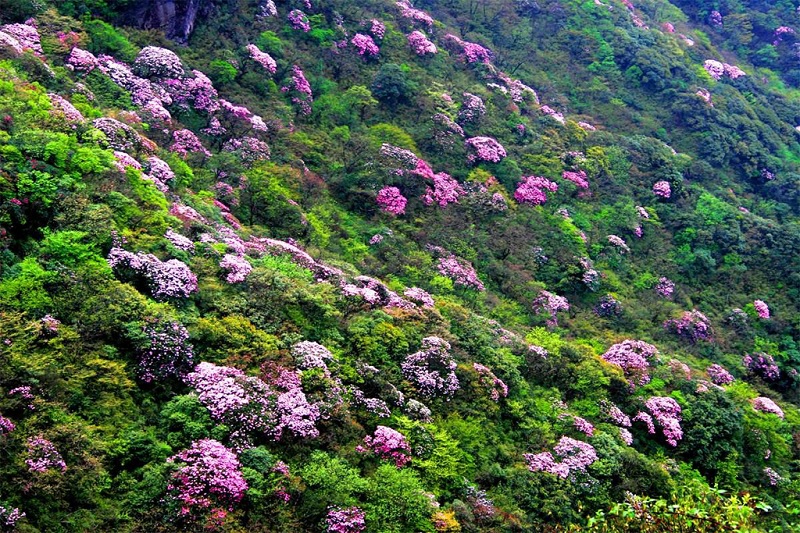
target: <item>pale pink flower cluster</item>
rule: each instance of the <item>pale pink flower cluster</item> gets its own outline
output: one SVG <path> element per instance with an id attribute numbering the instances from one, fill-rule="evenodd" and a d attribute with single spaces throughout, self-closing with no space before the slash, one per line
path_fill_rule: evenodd
<path id="1" fill-rule="evenodd" d="M 434 187 L 426 186 L 426 191 L 422 198 L 424 204 L 428 206 L 435 204 L 444 207 L 451 203 L 456 203 L 460 197 L 464 195 L 465 191 L 458 182 L 447 173 L 441 172 L 433 175 Z"/>
<path id="2" fill-rule="evenodd" d="M 709 59 L 704 62 L 704 68 L 713 79 L 718 80 L 725 76 L 731 79 L 736 79 L 747 74 L 737 66 Z"/>
<path id="3" fill-rule="evenodd" d="M 386 30 L 385 26 L 381 21 L 376 19 L 372 19 L 369 23 L 370 28 L 369 31 L 372 35 L 374 37 L 379 40 L 383 39 Z"/>
<path id="4" fill-rule="evenodd" d="M 406 0 L 400 0 L 395 4 L 400 10 L 400 15 L 405 18 L 413 22 L 419 23 L 430 28 L 433 25 L 434 21 L 428 14 L 423 11 L 416 9 Z"/>
<path id="5" fill-rule="evenodd" d="M 536 312 L 542 312 L 549 315 L 547 322 L 548 327 L 557 327 L 557 313 L 563 311 L 567 311 L 570 307 L 566 298 L 550 292 L 542 290 L 533 302 L 533 307 Z"/>
<path id="6" fill-rule="evenodd" d="M 753 408 L 758 411 L 774 414 L 783 420 L 784 416 L 784 413 L 780 407 L 772 400 L 768 398 L 764 397 L 758 397 L 752 400 Z"/>
<path id="7" fill-rule="evenodd" d="M 169 78 L 181 78 L 184 74 L 184 70 L 179 57 L 173 52 L 164 48 L 153 46 L 145 46 L 137 56 L 134 62 L 134 67 L 139 74 L 144 77 Z"/>
<path id="8" fill-rule="evenodd" d="M 671 190 L 670 183 L 666 181 L 662 180 L 655 183 L 652 190 L 655 195 L 668 200 L 671 196 Z"/>
<path id="9" fill-rule="evenodd" d="M 25 462 L 28 468 L 29 472 L 44 472 L 51 469 L 59 470 L 63 473 L 68 469 L 61 455 L 53 444 L 53 443 L 41 436 L 27 438 L 27 458 Z"/>
<path id="10" fill-rule="evenodd" d="M 434 308 L 434 300 L 432 296 L 426 291 L 420 288 L 416 287 L 412 287 L 405 290 L 403 294 L 407 298 L 427 308 Z"/>
<path id="11" fill-rule="evenodd" d="M 563 114 L 559 112 L 547 105 L 543 105 L 539 108 L 541 113 L 552 118 L 561 124 L 565 124 L 565 118 Z"/>
<path id="12" fill-rule="evenodd" d="M 607 238 L 609 243 L 613 245 L 619 249 L 619 254 L 629 253 L 631 251 L 623 239 L 616 235 L 608 235 Z"/>
<path id="13" fill-rule="evenodd" d="M 748 354 L 743 357 L 742 362 L 745 367 L 749 372 L 761 375 L 763 378 L 770 380 L 777 380 L 780 376 L 780 370 L 773 357 L 767 353 L 759 352 L 760 353 Z"/>
<path id="14" fill-rule="evenodd" d="M 336 507 L 329 507 L 326 519 L 326 533 L 360 533 L 364 531 L 366 527 L 364 511 L 357 507 L 350 507 L 346 508 Z"/>
<path id="15" fill-rule="evenodd" d="M 197 278 L 186 264 L 176 259 L 171 259 L 163 263 L 155 255 L 140 253 L 134 254 L 117 247 L 110 249 L 107 260 L 112 268 L 126 267 L 148 279 L 154 298 L 161 299 L 175 297 L 186 297 L 197 291 Z"/>
<path id="16" fill-rule="evenodd" d="M 253 268 L 244 256 L 240 255 L 226 254 L 225 255 L 219 265 L 223 270 L 227 271 L 226 281 L 231 284 L 243 282 L 247 277 Z"/>
<path id="17" fill-rule="evenodd" d="M 364 453 L 370 450 L 381 458 L 393 461 L 398 468 L 405 466 L 411 459 L 411 449 L 404 435 L 390 427 L 378 425 L 372 436 L 368 435 L 364 438 L 365 447 L 360 446 L 356 448 L 360 453 Z"/>
<path id="18" fill-rule="evenodd" d="M 65 61 L 65 66 L 67 69 L 85 73 L 88 73 L 98 67 L 98 61 L 94 54 L 86 50 L 74 47 Z"/>
<path id="19" fill-rule="evenodd" d="M 611 346 L 602 356 L 604 360 L 621 368 L 630 381 L 632 385 L 644 385 L 650 382 L 650 378 L 648 371 L 650 365 L 649 361 L 653 359 L 658 355 L 658 351 L 656 347 L 643 341 L 633 340 L 629 339 Z"/>
<path id="20" fill-rule="evenodd" d="M 706 369 L 706 373 L 714 384 L 719 385 L 726 385 L 731 383 L 735 380 L 733 376 L 726 369 L 720 365 L 716 364 L 712 364 Z"/>
<path id="21" fill-rule="evenodd" d="M 474 369 L 479 375 L 479 382 L 490 392 L 490 396 L 493 401 L 498 402 L 501 397 L 508 397 L 508 386 L 492 372 L 491 369 L 479 363 L 476 362 L 472 364 Z"/>
<path id="22" fill-rule="evenodd" d="M 313 101 L 313 95 L 311 87 L 302 70 L 298 65 L 292 65 L 292 76 L 289 84 L 281 88 L 281 91 L 287 93 L 292 91 L 291 101 L 295 104 L 299 106 L 301 114 L 308 115 L 311 113 L 311 104 Z"/>
<path id="23" fill-rule="evenodd" d="M 465 146 L 469 153 L 467 158 L 470 163 L 485 161 L 496 163 L 501 161 L 507 154 L 505 148 L 497 141 L 490 137 L 480 136 L 470 138 L 465 141 Z"/>
<path id="24" fill-rule="evenodd" d="M 776 471 L 769 467 L 764 467 L 763 471 L 768 480 L 769 486 L 776 486 L 783 478 Z"/>
<path id="25" fill-rule="evenodd" d="M 173 132 L 173 142 L 169 149 L 174 152 L 184 157 L 185 157 L 190 153 L 200 153 L 207 157 L 211 157 L 211 154 L 203 145 L 199 139 L 191 130 L 185 129 L 181 129 Z"/>
<path id="26" fill-rule="evenodd" d="M 58 109 L 64 116 L 68 122 L 80 123 L 86 119 L 83 116 L 69 101 L 58 95 L 53 93 L 48 93 L 49 98 L 54 107 Z"/>
<path id="27" fill-rule="evenodd" d="M 594 426 L 588 421 L 581 417 L 575 416 L 573 418 L 573 422 L 575 429 L 584 434 L 590 437 L 594 435 Z"/>
<path id="28" fill-rule="evenodd" d="M 372 57 L 379 54 L 379 48 L 371 36 L 359 33 L 357 33 L 351 38 L 351 43 L 357 50 L 359 55 L 365 57 Z"/>
<path id="29" fill-rule="evenodd" d="M 176 232 L 171 229 L 168 229 L 164 236 L 170 243 L 178 249 L 183 251 L 190 252 L 194 252 L 195 246 L 192 240 Z"/>
<path id="30" fill-rule="evenodd" d="M 438 265 L 438 270 L 440 274 L 453 280 L 456 285 L 461 285 L 468 288 L 473 288 L 479 291 L 485 290 L 484 285 L 478 277 L 474 267 L 468 262 L 458 258 L 454 255 L 450 255 L 439 258 Z"/>
<path id="31" fill-rule="evenodd" d="M 438 50 L 435 44 L 431 41 L 420 31 L 414 31 L 407 36 L 408 43 L 414 53 L 419 56 L 423 56 L 427 54 L 437 54 Z"/>
<path id="32" fill-rule="evenodd" d="M 549 452 L 544 452 L 537 454 L 523 454 L 529 469 L 534 472 L 539 471 L 547 472 L 565 479 L 576 473 L 585 473 L 587 468 L 598 459 L 595 449 L 590 444 L 567 437 L 563 435 L 554 449 L 555 456 Z"/>
<path id="33" fill-rule="evenodd" d="M 459 381 L 455 374 L 456 364 L 450 352 L 450 343 L 438 337 L 433 336 L 422 339 L 422 350 L 407 356 L 401 366 L 404 377 L 411 382 L 422 396 L 430 399 L 439 396 L 450 399 L 460 387 Z"/>
<path id="34" fill-rule="evenodd" d="M 655 286 L 655 291 L 662 297 L 668 299 L 672 298 L 674 292 L 675 286 L 674 282 L 665 277 L 661 277 Z"/>
<path id="35" fill-rule="evenodd" d="M 704 88 L 699 88 L 696 93 L 699 97 L 703 99 L 710 107 L 714 107 L 712 101 L 711 93 L 706 89 Z"/>
<path id="36" fill-rule="evenodd" d="M 522 181 L 518 185 L 514 195 L 515 200 L 520 203 L 535 205 L 539 205 L 544 204 L 547 200 L 547 191 L 555 193 L 558 189 L 558 185 L 550 180 L 543 177 L 535 176 L 522 177 Z"/>
<path id="37" fill-rule="evenodd" d="M 43 50 L 41 46 L 40 36 L 36 27 L 28 24 L 17 23 L 0 26 L 0 32 L 4 33 L 10 36 L 18 42 L 22 50 L 30 50 L 39 56 L 43 56 Z"/>
<path id="38" fill-rule="evenodd" d="M 672 397 L 650 397 L 645 403 L 647 408 L 662 428 L 662 432 L 667 441 L 667 443 L 674 447 L 683 438 L 683 433 L 680 426 L 681 416 L 681 407 Z"/>
<path id="39" fill-rule="evenodd" d="M 486 107 L 482 99 L 478 96 L 468 92 L 464 92 L 462 96 L 462 104 L 458 114 L 458 119 L 460 123 L 471 122 L 475 122 L 481 119 L 486 114 Z"/>
<path id="40" fill-rule="evenodd" d="M 274 59 L 269 54 L 262 51 L 254 44 L 248 44 L 246 48 L 249 54 L 250 58 L 263 67 L 268 72 L 271 74 L 275 74 L 277 69 L 277 65 Z"/>
<path id="41" fill-rule="evenodd" d="M 761 319 L 770 319 L 770 310 L 768 306 L 764 301 L 760 300 L 755 300 L 753 303 L 756 312 Z"/>
<path id="42" fill-rule="evenodd" d="M 479 63 L 489 64 L 493 57 L 493 53 L 488 49 L 476 43 L 465 41 L 452 34 L 449 33 L 445 35 L 445 41 L 461 51 L 465 60 L 471 64 L 481 62 Z"/>

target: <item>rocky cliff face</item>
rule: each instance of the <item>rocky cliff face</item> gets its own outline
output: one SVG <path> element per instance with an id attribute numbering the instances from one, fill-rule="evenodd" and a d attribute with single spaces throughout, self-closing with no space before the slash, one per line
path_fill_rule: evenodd
<path id="1" fill-rule="evenodd" d="M 169 38 L 181 43 L 186 43 L 194 28 L 197 17 L 208 13 L 211 8 L 211 0 L 144 0 L 136 4 L 124 17 L 124 23 L 144 29 L 162 29 Z"/>

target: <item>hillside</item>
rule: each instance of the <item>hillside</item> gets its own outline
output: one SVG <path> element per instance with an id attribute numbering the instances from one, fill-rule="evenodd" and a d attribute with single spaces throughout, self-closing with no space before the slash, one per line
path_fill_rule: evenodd
<path id="1" fill-rule="evenodd" d="M 797 2 L 622 0 L 279 1 L 193 0 L 0 0 L 0 531 L 456 532 L 555 531 L 798 531 L 800 515 L 800 43 Z"/>

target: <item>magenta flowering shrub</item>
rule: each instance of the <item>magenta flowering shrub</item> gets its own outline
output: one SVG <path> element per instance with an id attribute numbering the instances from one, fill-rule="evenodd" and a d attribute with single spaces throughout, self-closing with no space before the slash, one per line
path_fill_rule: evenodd
<path id="1" fill-rule="evenodd" d="M 678 441 L 682 439 L 683 435 L 680 425 L 681 417 L 681 407 L 673 398 L 667 397 L 650 397 L 645 403 L 645 405 L 661 427 L 663 435 L 671 446 L 677 446 Z"/>
<path id="2" fill-rule="evenodd" d="M 154 320 L 150 323 L 144 325 L 142 329 L 146 340 L 145 345 L 138 352 L 138 375 L 144 382 L 148 383 L 162 378 L 175 376 L 182 377 L 194 366 L 194 355 L 192 345 L 188 343 L 189 333 L 184 326 L 175 321 Z"/>
<path id="3" fill-rule="evenodd" d="M 522 177 L 522 181 L 518 185 L 514 195 L 515 200 L 520 204 L 539 205 L 544 204 L 547 200 L 547 191 L 551 192 L 555 192 L 559 189 L 557 184 L 543 177 L 535 176 Z"/>
<path id="4" fill-rule="evenodd" d="M 164 80 L 161 85 L 169 94 L 174 104 L 186 110 L 191 109 L 211 114 L 219 110 L 220 106 L 218 99 L 218 94 L 210 79 L 201 72 L 196 70 L 192 70 L 193 78 L 176 78 Z"/>
<path id="5" fill-rule="evenodd" d="M 497 141 L 491 137 L 479 136 L 470 138 L 465 141 L 465 146 L 468 152 L 468 162 L 473 163 L 483 161 L 497 163 L 506 157 L 507 153 L 503 146 Z"/>
<path id="6" fill-rule="evenodd" d="M 557 313 L 563 311 L 568 311 L 570 306 L 566 298 L 548 291 L 542 290 L 533 302 L 533 308 L 535 312 L 547 314 L 549 317 L 547 320 L 547 326 L 552 328 L 558 326 L 557 317 Z"/>
<path id="7" fill-rule="evenodd" d="M 780 407 L 772 400 L 768 398 L 764 397 L 758 397 L 752 400 L 753 408 L 757 411 L 774 414 L 783 420 L 784 416 L 784 413 Z"/>
<path id="8" fill-rule="evenodd" d="M 271 152 L 269 147 L 265 142 L 253 137 L 245 137 L 240 139 L 238 138 L 230 139 L 223 145 L 222 150 L 236 154 L 246 167 L 250 167 L 260 161 L 270 160 Z"/>
<path id="9" fill-rule="evenodd" d="M 406 0 L 400 0 L 394 4 L 400 9 L 400 16 L 406 19 L 413 23 L 418 23 L 428 27 L 429 28 L 433 25 L 434 21 L 428 14 L 423 11 L 416 9 Z"/>
<path id="10" fill-rule="evenodd" d="M 405 466 L 411 459 L 411 449 L 404 435 L 401 433 L 389 427 L 378 425 L 372 436 L 368 435 L 364 438 L 365 447 L 359 446 L 356 450 L 362 453 L 371 451 L 382 459 L 393 461 L 398 468 Z"/>
<path id="11" fill-rule="evenodd" d="M 752 303 L 760 319 L 770 319 L 770 310 L 768 306 L 764 301 L 760 300 L 756 300 Z"/>
<path id="12" fill-rule="evenodd" d="M 671 190 L 670 183 L 666 181 L 662 180 L 655 183 L 652 189 L 654 194 L 660 198 L 669 199 L 671 196 Z"/>
<path id="13" fill-rule="evenodd" d="M 336 507 L 329 507 L 326 519 L 327 533 L 362 533 L 366 527 L 364 511 L 355 506 L 346 508 Z"/>
<path id="14" fill-rule="evenodd" d="M 313 94 L 309 83 L 305 77 L 301 68 L 296 65 L 292 65 L 292 76 L 289 82 L 286 86 L 281 87 L 281 91 L 290 94 L 292 103 L 298 106 L 302 115 L 309 115 L 311 112 L 311 104 L 313 101 Z"/>
<path id="15" fill-rule="evenodd" d="M 576 430 L 590 437 L 594 435 L 594 428 L 593 424 L 581 417 L 575 416 L 573 418 L 573 424 Z"/>
<path id="16" fill-rule="evenodd" d="M 639 411 L 632 419 L 633 422 L 643 422 L 646 426 L 649 434 L 655 434 L 655 426 L 651 415 L 643 411 Z"/>
<path id="17" fill-rule="evenodd" d="M 481 291 L 485 290 L 484 285 L 478 277 L 474 267 L 468 262 L 451 255 L 439 258 L 438 265 L 438 270 L 440 274 L 451 279 L 455 284 Z"/>
<path id="18" fill-rule="evenodd" d="M 659 352 L 656 347 L 643 341 L 633 340 L 629 339 L 613 345 L 601 356 L 604 360 L 621 368 L 626 377 L 632 385 L 644 385 L 650 382 L 650 377 L 648 372 L 650 365 L 650 361 L 657 357 Z"/>
<path id="19" fill-rule="evenodd" d="M 167 488 L 170 497 L 179 507 L 178 516 L 187 519 L 196 519 L 209 511 L 218 516 L 223 516 L 242 500 L 248 487 L 247 483 L 241 472 L 241 466 L 236 454 L 217 441 L 210 439 L 203 439 L 192 443 L 191 447 L 167 459 L 168 463 L 182 463 L 171 476 Z"/>
<path id="20" fill-rule="evenodd" d="M 369 33 L 376 39 L 380 40 L 384 37 L 386 29 L 385 25 L 379 20 L 375 19 L 371 19 L 367 24 L 369 27 Z"/>
<path id="21" fill-rule="evenodd" d="M 573 182 L 579 189 L 589 189 L 589 184 L 586 172 L 582 170 L 576 171 L 564 171 L 562 174 L 562 178 L 569 181 Z"/>
<path id="22" fill-rule="evenodd" d="M 664 323 L 664 328 L 693 343 L 701 340 L 711 342 L 713 339 L 713 331 L 707 317 L 702 313 L 696 310 L 684 312 L 682 316 L 678 319 L 673 319 L 669 320 Z"/>
<path id="23" fill-rule="evenodd" d="M 83 73 L 88 73 L 98 67 L 98 61 L 94 54 L 88 51 L 75 47 L 71 51 L 69 55 L 65 60 L 65 66 L 67 69 Z"/>
<path id="24" fill-rule="evenodd" d="M 449 33 L 445 35 L 445 42 L 452 46 L 453 50 L 459 50 L 462 54 L 463 59 L 469 64 L 481 62 L 479 63 L 489 64 L 493 58 L 493 53 L 488 49 L 476 43 L 465 41 L 454 35 Z"/>
<path id="25" fill-rule="evenodd" d="M 436 54 L 438 50 L 435 44 L 426 37 L 425 34 L 418 30 L 410 33 L 407 37 L 408 43 L 414 53 L 419 56 L 432 55 Z"/>
<path id="26" fill-rule="evenodd" d="M 41 46 L 40 36 L 36 27 L 28 24 L 17 23 L 15 24 L 8 24 L 0 27 L 0 31 L 10 36 L 18 42 L 22 50 L 30 50 L 39 56 L 43 56 L 43 50 Z"/>
<path id="27" fill-rule="evenodd" d="M 269 74 L 275 74 L 277 69 L 277 64 L 273 58 L 269 54 L 262 51 L 254 44 L 247 44 L 246 49 L 250 58 L 266 70 Z"/>
<path id="28" fill-rule="evenodd" d="M 504 398 L 508 396 L 508 387 L 503 381 L 495 376 L 491 369 L 479 363 L 473 363 L 473 367 L 479 376 L 479 383 L 489 391 L 490 397 L 493 401 L 498 402 L 502 396 Z"/>
<path id="29" fill-rule="evenodd" d="M 310 31 L 311 27 L 310 22 L 306 14 L 302 11 L 297 9 L 292 9 L 287 16 L 287 20 L 288 20 L 292 28 L 296 30 L 301 30 L 306 33 Z"/>
<path id="30" fill-rule="evenodd" d="M 622 238 L 616 235 L 608 235 L 607 238 L 609 243 L 616 247 L 620 254 L 630 253 L 630 249 Z"/>
<path id="31" fill-rule="evenodd" d="M 211 157 L 211 154 L 192 131 L 187 129 L 181 129 L 173 132 L 173 143 L 169 148 L 169 149 L 185 158 L 190 153 L 200 153 L 207 157 Z"/>
<path id="32" fill-rule="evenodd" d="M 671 299 L 673 295 L 675 287 L 674 282 L 665 277 L 661 277 L 655 286 L 655 290 L 657 294 L 663 298 L 667 299 Z"/>
<path id="33" fill-rule="evenodd" d="M 16 428 L 15 424 L 9 419 L 0 415 L 0 437 L 1 437 L 10 433 Z"/>
<path id="34" fill-rule="evenodd" d="M 716 364 L 711 364 L 706 370 L 706 372 L 712 382 L 717 385 L 726 385 L 731 383 L 735 380 L 733 376 L 726 369 L 720 365 Z"/>
<path id="35" fill-rule="evenodd" d="M 461 123 L 470 123 L 479 121 L 486 114 L 486 108 L 484 102 L 479 96 L 465 92 L 462 96 L 462 104 L 458 114 L 458 121 Z"/>
<path id="36" fill-rule="evenodd" d="M 403 294 L 408 299 L 426 308 L 434 308 L 434 298 L 426 291 L 417 287 L 412 287 L 405 290 Z"/>
<path id="37" fill-rule="evenodd" d="M 429 206 L 435 204 L 444 207 L 451 203 L 456 203 L 460 197 L 464 195 L 465 191 L 457 181 L 448 174 L 441 172 L 433 175 L 434 188 L 426 186 L 426 191 L 422 198 L 424 204 Z"/>
<path id="38" fill-rule="evenodd" d="M 585 473 L 587 468 L 598 459 L 595 449 L 590 444 L 567 437 L 563 435 L 554 449 L 554 453 L 544 452 L 537 454 L 524 454 L 524 458 L 530 471 L 535 472 L 539 471 L 549 473 L 563 478 L 574 477 L 576 473 Z"/>
<path id="39" fill-rule="evenodd" d="M 26 513 L 22 512 L 17 508 L 7 508 L 0 504 L 0 530 L 5 531 L 16 531 L 17 522 L 21 519 L 26 516 Z M 2 41 L 2 37 L 0 35 L 0 41 Z"/>
<path id="40" fill-rule="evenodd" d="M 112 269 L 128 268 L 148 279 L 153 296 L 158 299 L 187 297 L 198 290 L 197 279 L 186 264 L 176 259 L 172 259 L 163 262 L 151 254 L 138 253 L 134 254 L 114 246 L 109 253 L 107 260 Z"/>
<path id="41" fill-rule="evenodd" d="M 768 380 L 777 380 L 780 376 L 780 370 L 772 356 L 766 353 L 760 352 L 759 353 L 749 354 L 745 355 L 742 360 L 742 364 L 750 373 L 758 375 Z"/>
<path id="42" fill-rule="evenodd" d="M 243 282 L 247 277 L 253 268 L 244 256 L 229 254 L 225 254 L 225 255 L 219 264 L 221 268 L 227 272 L 226 281 L 231 284 Z"/>
<path id="43" fill-rule="evenodd" d="M 184 74 L 184 70 L 179 57 L 173 52 L 164 48 L 153 46 L 146 46 L 138 54 L 134 62 L 134 68 L 137 74 L 146 78 L 181 78 Z"/>
<path id="44" fill-rule="evenodd" d="M 451 347 L 448 342 L 438 337 L 432 336 L 423 339 L 421 350 L 406 357 L 405 361 L 401 365 L 403 376 L 416 387 L 417 391 L 424 397 L 428 398 L 441 397 L 448 399 L 453 396 L 460 386 L 457 376 L 455 375 L 456 363 L 449 351 Z"/>
<path id="45" fill-rule="evenodd" d="M 52 469 L 61 471 L 62 473 L 66 471 L 67 467 L 61 455 L 53 444 L 49 440 L 45 439 L 41 436 L 29 437 L 26 442 L 27 448 L 27 458 L 25 462 L 28 468 L 29 472 L 44 472 Z"/>
<path id="46" fill-rule="evenodd" d="M 398 215 L 404 214 L 407 203 L 407 199 L 400 193 L 400 190 L 396 187 L 387 186 L 381 189 L 377 194 L 376 201 L 382 210 L 387 213 L 397 216 Z"/>
<path id="47" fill-rule="evenodd" d="M 356 49 L 359 55 L 365 57 L 371 57 L 379 55 L 379 48 L 372 38 L 371 36 L 359 33 L 357 33 L 351 38 L 351 43 Z"/>

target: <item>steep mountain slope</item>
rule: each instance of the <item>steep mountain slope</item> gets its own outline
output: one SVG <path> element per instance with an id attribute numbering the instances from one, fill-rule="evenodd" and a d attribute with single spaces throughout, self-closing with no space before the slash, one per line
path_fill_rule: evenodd
<path id="1" fill-rule="evenodd" d="M 567 531 L 791 531 L 797 527 L 800 456 L 798 262 L 800 258 L 800 114 L 794 4 L 588 1 L 305 2 L 66 2 L 52 5 L 5 0 L 0 6 L 0 419 L 0 529 L 27 531 Z"/>

